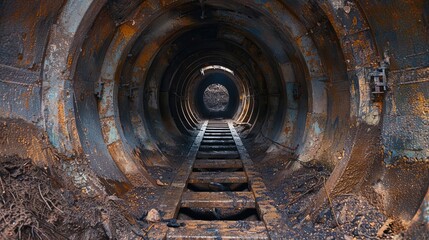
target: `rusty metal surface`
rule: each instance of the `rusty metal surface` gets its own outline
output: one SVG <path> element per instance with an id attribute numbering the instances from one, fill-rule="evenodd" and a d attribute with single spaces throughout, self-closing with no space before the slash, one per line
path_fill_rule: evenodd
<path id="1" fill-rule="evenodd" d="M 1 45 L 0 52 L 0 63 L 12 67 L 25 69 L 39 73 L 42 69 L 42 63 L 49 32 L 52 25 L 56 20 L 61 8 L 65 1 L 33 1 L 31 5 L 26 1 L 5 0 L 0 3 L 0 41 Z"/>
<path id="2" fill-rule="evenodd" d="M 423 162 L 429 160 L 429 78 L 429 68 L 419 68 L 417 69 L 411 69 L 392 72 L 390 75 L 390 82 L 393 89 L 386 95 L 386 111 L 383 122 L 383 143 L 385 147 L 385 161 L 388 165 L 400 161 L 410 161 Z"/>
<path id="3" fill-rule="evenodd" d="M 69 1 L 63 8 L 56 25 L 53 25 L 50 34 L 50 38 L 46 50 L 46 56 L 44 60 L 43 67 L 42 100 L 43 112 L 45 120 L 45 127 L 48 133 L 51 143 L 62 152 L 69 155 L 72 155 L 81 150 L 79 137 L 77 133 L 75 119 L 73 102 L 74 96 L 72 86 L 72 81 L 78 57 L 76 54 L 84 39 L 81 33 L 89 30 L 93 21 L 99 12 L 105 1 Z"/>
<path id="4" fill-rule="evenodd" d="M 41 122 L 41 100 L 40 96 L 42 80 L 41 82 L 42 61 L 44 56 L 45 48 L 51 26 L 55 20 L 64 1 L 47 2 L 45 1 L 34 1 L 31 5 L 24 1 L 2 1 L 0 4 L 0 93 L 0 115 L 9 118 L 18 118 L 35 123 Z"/>
<path id="5" fill-rule="evenodd" d="M 346 193 L 367 187 L 374 195 L 378 187 L 370 184 L 381 179 L 380 185 L 387 189 L 387 198 L 398 198 L 381 204 L 395 214 L 410 218 L 427 189 L 427 180 L 423 177 L 416 178 L 416 187 L 405 179 L 411 174 L 406 164 L 416 164 L 423 167 L 415 173 L 423 173 L 429 157 L 429 3 L 425 0 L 408 1 L 330 0 L 204 1 L 204 19 L 199 2 L 190 0 L 174 1 L 77 0 L 63 1 L 7 1 L 0 2 L 0 114 L 2 118 L 20 119 L 45 132 L 55 149 L 68 156 L 86 155 L 91 168 L 113 190 L 116 183 L 144 183 L 143 178 L 151 178 L 146 170 L 153 166 L 170 166 L 191 145 L 200 123 L 195 97 L 201 78 L 199 70 L 207 65 L 223 65 L 235 71 L 233 82 L 239 91 L 237 111 L 233 119 L 249 127 L 242 132 L 246 142 L 256 155 L 283 154 L 272 142 L 286 146 L 299 146 L 296 152 L 300 161 L 323 163 L 333 170 L 327 185 L 330 194 Z M 382 61 L 387 61 L 387 92 L 375 99 L 372 94 L 369 73 Z M 412 190 L 419 197 L 402 212 L 408 196 L 397 194 L 398 189 Z M 402 176 L 396 187 L 391 186 L 395 174 Z M 327 200 L 322 191 L 318 197 L 318 203 Z M 220 139 L 213 136 L 207 143 Z M 381 159 L 385 161 L 381 164 L 373 164 Z M 380 171 L 371 175 L 376 167 Z"/>
<path id="6" fill-rule="evenodd" d="M 41 84 L 40 73 L 32 71 L 26 69 L 22 69 L 0 64 L 0 95 L 2 96 L 0 99 L 0 116 L 7 118 L 17 118 L 24 119 L 29 122 L 36 123 L 40 122 L 41 118 L 41 100 L 40 96 L 41 90 Z"/>

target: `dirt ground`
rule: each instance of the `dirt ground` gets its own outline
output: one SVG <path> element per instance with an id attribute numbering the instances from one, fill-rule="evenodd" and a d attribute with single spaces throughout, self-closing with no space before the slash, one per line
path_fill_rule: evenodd
<path id="1" fill-rule="evenodd" d="M 92 197 L 81 193 L 81 190 L 65 183 L 69 182 L 66 176 L 58 176 L 54 170 L 42 169 L 34 166 L 30 160 L 17 157 L 2 157 L 0 161 L 0 188 L 1 192 L 0 199 L 0 239 L 141 239 L 145 234 L 138 222 L 138 217 L 132 215 L 130 206 L 123 200 L 114 196 Z"/>
<path id="2" fill-rule="evenodd" d="M 400 220 L 388 218 L 382 211 L 373 206 L 363 196 L 351 194 L 339 196 L 329 200 L 331 201 L 324 206 L 315 220 L 315 222 L 307 221 L 305 211 L 308 206 L 313 200 L 317 192 L 323 190 L 325 181 L 329 176 L 329 171 L 322 166 L 317 166 L 303 165 L 297 162 L 288 162 L 281 158 L 277 157 L 260 159 L 256 165 L 262 174 L 268 188 L 271 196 L 277 203 L 277 207 L 281 212 L 288 225 L 303 239 L 343 239 L 347 240 L 362 239 L 429 239 L 429 233 L 421 232 L 411 234 L 405 230 Z"/>
<path id="3" fill-rule="evenodd" d="M 157 208 L 166 187 L 150 188 L 136 188 L 122 196 L 82 194 L 82 189 L 70 184 L 74 181 L 57 168 L 40 168 L 34 165 L 30 159 L 13 156 L 0 158 L 0 239 L 146 239 L 146 232 L 151 229 L 151 224 L 145 221 L 145 217 L 150 209 Z M 283 217 L 298 239 L 381 239 L 429 239 L 429 234 L 418 230 L 414 238 L 405 231 L 399 220 L 390 219 L 380 210 L 371 205 L 364 197 L 357 195 L 344 195 L 331 199 L 330 203 L 324 206 L 314 222 L 305 220 L 305 210 L 318 191 L 323 190 L 324 184 L 330 173 L 322 166 L 301 165 L 295 162 L 289 162 L 279 157 L 255 159 L 257 169 L 261 172 L 271 195 Z M 169 184 L 174 176 L 174 170 L 170 168 L 152 168 L 149 172 L 163 184 Z M 59 159 L 59 161 L 72 161 L 69 159 Z"/>

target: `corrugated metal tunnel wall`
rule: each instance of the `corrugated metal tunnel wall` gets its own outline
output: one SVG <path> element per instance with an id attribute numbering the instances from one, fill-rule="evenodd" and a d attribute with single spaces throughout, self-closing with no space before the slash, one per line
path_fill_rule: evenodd
<path id="1" fill-rule="evenodd" d="M 427 216 L 429 143 L 429 2 L 424 0 L 406 1 L 399 0 L 357 1 L 268 0 L 224 1 L 113 0 L 25 1 L 0 1 L 0 116 L 4 119 L 16 119 L 17 129 L 4 125 L 2 131 L 19 131 L 25 141 L 18 141 L 18 146 L 11 146 L 9 142 L 0 141 L 2 154 L 18 154 L 32 157 L 39 165 L 56 164 L 54 160 L 47 162 L 45 147 L 51 144 L 56 151 L 67 156 L 84 155 L 90 160 L 90 167 L 109 191 L 118 191 L 115 186 L 140 186 L 155 187 L 154 181 L 147 171 L 148 167 L 175 164 L 171 157 L 188 149 L 200 125 L 201 115 L 195 102 L 196 92 L 207 76 L 219 74 L 226 76 L 239 92 L 234 121 L 251 126 L 245 137 L 249 146 L 263 145 L 255 154 L 280 154 L 265 138 L 270 138 L 286 146 L 296 147 L 300 161 L 321 163 L 330 167 L 332 172 L 326 184 L 330 194 L 359 192 L 371 198 L 390 214 L 410 221 L 421 206 L 418 217 Z M 208 66 L 219 66 L 233 70 L 233 74 L 220 68 L 212 68 L 201 75 L 201 69 Z M 314 206 L 326 200 L 326 193 L 320 192 Z"/>

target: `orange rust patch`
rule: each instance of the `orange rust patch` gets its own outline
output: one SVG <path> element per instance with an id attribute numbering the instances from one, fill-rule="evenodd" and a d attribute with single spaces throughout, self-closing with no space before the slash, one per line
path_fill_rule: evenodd
<path id="1" fill-rule="evenodd" d="M 425 98 L 424 94 L 421 92 L 417 92 L 414 97 L 410 99 L 410 105 L 412 105 L 412 110 L 414 114 L 419 115 L 428 115 L 429 113 L 429 103 L 428 105 L 429 100 Z"/>
<path id="2" fill-rule="evenodd" d="M 291 130 L 289 126 L 287 126 L 286 128 L 285 126 L 284 132 L 285 134 L 289 134 L 290 130 Z"/>
<path id="3" fill-rule="evenodd" d="M 136 30 L 131 26 L 127 24 L 123 24 L 120 29 L 121 34 L 125 37 L 123 38 L 130 39 L 136 32 Z"/>
<path id="4" fill-rule="evenodd" d="M 67 120 L 65 116 L 65 110 L 63 101 L 59 101 L 58 104 L 58 113 L 59 125 L 62 133 L 66 133 L 67 131 L 67 129 L 66 124 Z"/>
<path id="5" fill-rule="evenodd" d="M 268 2 L 264 4 L 264 5 L 266 9 L 267 10 L 272 14 L 274 14 L 273 8 L 274 7 L 270 5 L 272 5 L 271 2 Z"/>
<path id="6" fill-rule="evenodd" d="M 122 196 L 129 191 L 132 187 L 129 183 L 123 182 L 119 182 L 107 179 L 99 178 L 100 180 L 109 192 L 115 193 L 119 196 L 121 197 Z"/>
<path id="7" fill-rule="evenodd" d="M 354 17 L 352 22 L 353 26 L 356 26 L 358 22 L 356 16 Z"/>
<path id="8" fill-rule="evenodd" d="M 73 62 L 73 56 L 71 53 L 69 56 L 68 54 L 67 63 L 67 67 L 71 67 Z"/>

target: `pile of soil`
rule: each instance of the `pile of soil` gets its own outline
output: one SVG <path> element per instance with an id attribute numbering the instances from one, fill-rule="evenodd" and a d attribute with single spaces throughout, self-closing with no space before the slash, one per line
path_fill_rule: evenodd
<path id="1" fill-rule="evenodd" d="M 299 238 L 312 239 L 345 239 L 349 240 L 358 239 L 404 239 L 404 229 L 399 220 L 389 219 L 383 212 L 372 205 L 363 197 L 359 195 L 344 195 L 333 198 L 326 205 L 322 207 L 317 217 L 313 220 L 305 219 L 307 215 L 307 209 L 312 202 L 316 194 L 324 188 L 325 182 L 330 173 L 327 169 L 320 165 L 301 165 L 300 167 L 298 162 L 290 162 L 278 157 L 271 158 L 260 160 L 256 166 L 262 174 L 271 198 L 277 203 L 277 207 L 281 213 L 286 222 Z"/>
<path id="2" fill-rule="evenodd" d="M 33 165 L 30 159 L 23 159 L 16 157 L 0 157 L 0 239 L 7 239 L 134 239 L 141 239 L 144 234 L 135 225 L 135 218 L 127 211 L 128 207 L 124 201 L 114 196 L 106 196 L 90 197 L 86 194 L 82 194 L 81 190 L 66 184 L 72 182 L 67 176 L 59 176 L 51 169 L 42 169 Z"/>

